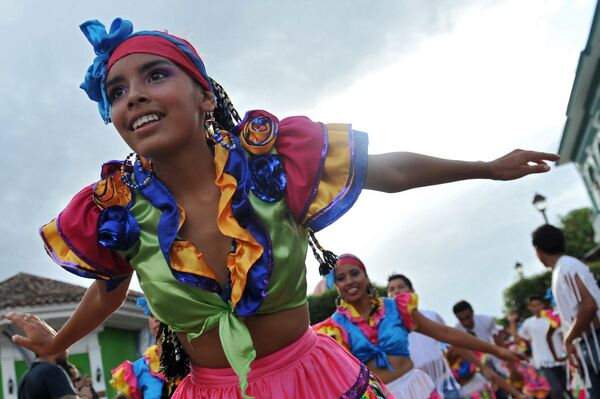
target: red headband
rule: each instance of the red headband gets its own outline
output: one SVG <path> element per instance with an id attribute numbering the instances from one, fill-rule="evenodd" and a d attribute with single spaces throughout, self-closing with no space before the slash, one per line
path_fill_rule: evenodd
<path id="1" fill-rule="evenodd" d="M 117 47 L 113 52 L 108 62 L 107 69 L 107 74 L 111 67 L 120 59 L 130 54 L 137 53 L 143 53 L 157 55 L 166 58 L 174 63 L 183 70 L 201 85 L 205 89 L 212 92 L 211 86 L 190 58 L 175 44 L 166 39 L 159 36 L 147 35 L 139 35 L 126 40 Z M 190 43 L 178 37 L 171 35 L 167 35 L 181 42 L 196 56 L 201 60 L 196 51 Z"/>
<path id="2" fill-rule="evenodd" d="M 335 267 L 336 269 L 340 266 L 344 264 L 352 264 L 359 267 L 365 274 L 367 274 L 366 269 L 363 263 L 359 258 L 354 255 L 350 254 L 343 254 L 338 256 L 338 261 Z"/>

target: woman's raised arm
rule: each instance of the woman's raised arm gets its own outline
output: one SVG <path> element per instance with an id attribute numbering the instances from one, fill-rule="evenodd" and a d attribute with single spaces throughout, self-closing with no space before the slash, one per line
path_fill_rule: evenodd
<path id="1" fill-rule="evenodd" d="M 368 168 L 365 189 L 387 192 L 398 192 L 420 187 L 447 183 L 455 181 L 472 179 L 514 180 L 533 173 L 544 173 L 551 169 L 544 161 L 557 161 L 559 156 L 554 154 L 517 149 L 493 161 L 487 162 L 474 162 L 450 160 L 407 152 L 398 152 L 373 155 L 368 156 Z"/>
<path id="2" fill-rule="evenodd" d="M 39 355 L 51 355 L 67 349 L 74 343 L 94 330 L 108 317 L 121 306 L 126 298 L 131 276 L 110 291 L 107 290 L 105 281 L 95 280 L 86 291 L 77 308 L 62 328 L 57 332 L 37 316 L 24 313 L 12 312 L 4 316 L 24 332 L 26 336 L 16 335 L 12 337 L 13 342 L 26 348 Z"/>

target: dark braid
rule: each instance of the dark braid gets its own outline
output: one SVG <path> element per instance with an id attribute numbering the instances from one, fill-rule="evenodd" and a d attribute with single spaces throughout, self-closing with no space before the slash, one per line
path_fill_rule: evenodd
<path id="1" fill-rule="evenodd" d="M 162 349 L 160 359 L 160 371 L 169 382 L 175 382 L 182 379 L 190 373 L 190 367 L 189 358 L 187 354 L 184 350 L 176 334 L 170 329 L 168 325 L 161 323 L 157 339 L 162 336 L 161 345 Z"/>
<path id="2" fill-rule="evenodd" d="M 376 313 L 379 309 L 380 302 L 379 299 L 379 293 L 377 289 L 370 282 L 367 288 L 368 293 L 371 298 L 372 306 L 369 316 L 370 317 Z"/>
<path id="3" fill-rule="evenodd" d="M 213 113 L 215 121 L 225 130 L 229 131 L 241 121 L 241 119 L 238 113 L 234 107 L 229 97 L 223 87 L 213 79 L 209 78 L 212 85 L 213 85 L 215 97 L 216 97 L 217 105 Z"/>

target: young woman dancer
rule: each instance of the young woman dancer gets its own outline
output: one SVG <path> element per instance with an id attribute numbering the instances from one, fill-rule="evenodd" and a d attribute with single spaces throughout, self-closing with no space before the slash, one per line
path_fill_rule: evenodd
<path id="1" fill-rule="evenodd" d="M 121 305 L 134 270 L 153 314 L 168 327 L 163 333 L 163 359 L 167 374 L 186 375 L 186 354 L 191 364 L 190 374 L 179 386 L 175 398 L 302 397 L 385 397 L 385 393 L 366 368 L 327 337 L 315 334 L 309 327 L 306 296 L 305 255 L 309 241 L 317 249 L 314 233 L 341 217 L 352 205 L 363 188 L 390 192 L 472 178 L 509 180 L 550 170 L 544 160 L 556 161 L 556 155 L 518 150 L 491 162 L 461 162 L 408 153 L 367 155 L 367 135 L 353 130 L 349 125 L 316 123 L 305 117 L 292 117 L 281 120 L 264 111 L 249 111 L 242 121 L 222 87 L 209 77 L 200 57 L 187 41 L 163 32 L 145 31 L 134 33 L 131 22 L 116 18 L 108 33 L 99 21 L 88 21 L 80 26 L 97 54 L 81 86 L 97 104 L 104 122 L 111 123 L 134 152 L 122 162 L 104 163 L 100 180 L 79 192 L 59 216 L 40 230 L 47 252 L 57 263 L 76 274 L 97 279 L 87 291 L 76 311 L 57 334 L 31 314 L 14 313 L 6 316 L 25 332 L 25 336 L 14 336 L 14 341 L 40 354 L 58 352 L 89 333 Z M 326 250 L 319 255 L 322 275 L 328 273 L 337 259 Z"/>
<path id="2" fill-rule="evenodd" d="M 364 263 L 357 257 L 349 253 L 340 256 L 334 271 L 334 283 L 339 295 L 336 312 L 329 318 L 312 327 L 317 331 L 331 336 L 349 350 L 386 384 L 391 393 L 397 398 L 414 399 L 441 398 L 433 381 L 425 372 L 414 367 L 409 355 L 409 332 L 415 331 L 431 337 L 439 341 L 478 351 L 490 353 L 509 361 L 518 361 L 525 357 L 476 338 L 471 335 L 437 322 L 425 316 L 417 310 L 417 296 L 412 292 L 400 292 L 392 298 L 381 298 L 369 280 Z"/>

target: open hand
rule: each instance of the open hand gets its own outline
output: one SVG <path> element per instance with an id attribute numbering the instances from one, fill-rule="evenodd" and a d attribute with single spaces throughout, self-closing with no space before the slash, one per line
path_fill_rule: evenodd
<path id="1" fill-rule="evenodd" d="M 489 163 L 491 178 L 495 180 L 510 180 L 517 179 L 530 174 L 537 173 L 543 173 L 550 170 L 550 166 L 544 161 L 556 161 L 560 158 L 558 154 L 554 154 L 517 149 Z"/>
<path id="2" fill-rule="evenodd" d="M 56 351 L 53 347 L 54 338 L 57 334 L 55 330 L 45 322 L 35 315 L 27 313 L 11 312 L 4 317 L 12 322 L 25 333 L 25 336 L 19 335 L 13 335 L 12 339 L 14 343 L 24 347 L 41 356 L 54 354 Z"/>

